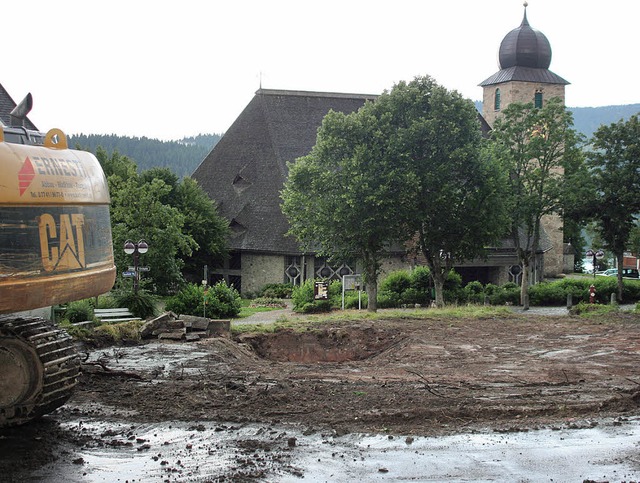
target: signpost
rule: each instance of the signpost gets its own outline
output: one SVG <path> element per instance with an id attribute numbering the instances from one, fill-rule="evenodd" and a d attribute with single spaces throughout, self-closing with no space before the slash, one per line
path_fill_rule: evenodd
<path id="1" fill-rule="evenodd" d="M 344 275 L 342 282 L 342 311 L 345 307 L 345 290 L 358 290 L 358 309 L 361 310 L 361 295 L 363 286 L 362 281 L 362 274 L 353 274 L 349 275 Z"/>

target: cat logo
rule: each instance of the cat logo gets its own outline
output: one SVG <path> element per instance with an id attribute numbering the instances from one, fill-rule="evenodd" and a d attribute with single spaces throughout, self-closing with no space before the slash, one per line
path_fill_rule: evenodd
<path id="1" fill-rule="evenodd" d="M 85 250 L 83 233 L 84 219 L 84 214 L 60 214 L 58 226 L 53 215 L 45 213 L 39 217 L 38 221 L 42 263 L 44 270 L 49 272 L 53 271 L 81 269 L 85 267 Z"/>

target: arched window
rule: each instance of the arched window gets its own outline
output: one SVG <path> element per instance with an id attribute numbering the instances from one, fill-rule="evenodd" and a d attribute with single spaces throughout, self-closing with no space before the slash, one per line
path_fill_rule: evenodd
<path id="1" fill-rule="evenodd" d="M 535 93 L 534 100 L 534 107 L 537 108 L 542 108 L 543 106 L 543 93 L 541 89 L 537 89 Z"/>
<path id="2" fill-rule="evenodd" d="M 495 111 L 499 111 L 501 107 L 501 95 L 499 87 L 498 89 L 497 87 L 495 91 L 494 104 L 494 109 Z"/>

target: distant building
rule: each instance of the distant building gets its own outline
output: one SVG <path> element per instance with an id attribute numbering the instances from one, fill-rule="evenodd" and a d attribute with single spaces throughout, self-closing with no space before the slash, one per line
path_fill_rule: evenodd
<path id="1" fill-rule="evenodd" d="M 336 278 L 359 271 L 355 263 L 347 261 L 336 266 L 330 265 L 327 260 L 301 251 L 295 239 L 285 236 L 289 225 L 280 208 L 280 192 L 288 174 L 287 163 L 308 154 L 315 143 L 317 130 L 329 110 L 349 113 L 358 110 L 366 101 L 375 101 L 376 95 L 307 92 L 259 89 L 251 101 L 218 143 L 195 171 L 192 176 L 217 203 L 221 214 L 229 220 L 232 233 L 230 241 L 231 257 L 220 266 L 210 266 L 211 282 L 223 279 L 245 292 L 260 290 L 265 284 L 287 282 L 298 284 L 311 277 Z M 551 57 L 550 45 L 545 36 L 529 26 L 525 16 L 521 26 L 507 34 L 500 47 L 500 71 L 482 83 L 484 90 L 484 117 L 479 115 L 481 128 L 486 133 L 502 108 L 515 101 L 533 101 L 543 103 L 544 99 L 560 95 L 564 100 L 564 80 L 548 70 Z M 497 283 L 519 280 L 520 269 L 512 240 L 505 240 L 497 247 L 492 248 L 488 259 L 470 261 L 456 268 L 465 281 L 476 280 Z M 555 219 L 545 224 L 546 233 L 542 233 L 539 250 L 546 255 L 532 271 L 538 279 L 543 273 L 556 274 L 562 271 L 563 252 L 561 223 Z M 420 259 L 408 259 L 402 251 L 391 252 L 382 270 L 387 271 L 415 266 Z M 559 251 L 559 262 L 555 257 Z"/>

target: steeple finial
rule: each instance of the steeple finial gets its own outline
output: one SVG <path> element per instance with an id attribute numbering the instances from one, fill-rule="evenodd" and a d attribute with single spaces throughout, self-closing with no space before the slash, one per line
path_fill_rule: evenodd
<path id="1" fill-rule="evenodd" d="M 528 25 L 527 12 L 528 2 L 525 0 L 523 4 L 524 8 L 524 15 L 523 20 L 521 25 L 523 26 Z"/>

